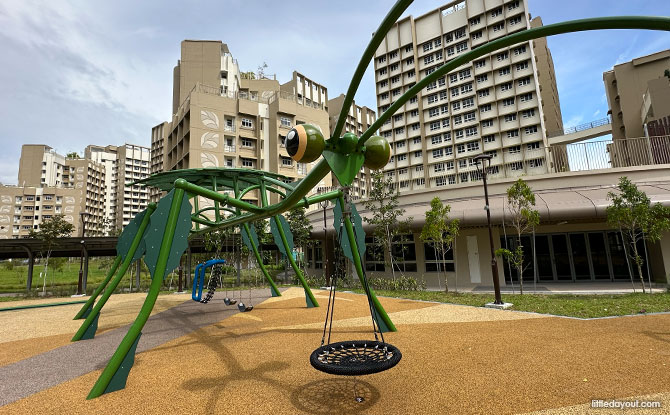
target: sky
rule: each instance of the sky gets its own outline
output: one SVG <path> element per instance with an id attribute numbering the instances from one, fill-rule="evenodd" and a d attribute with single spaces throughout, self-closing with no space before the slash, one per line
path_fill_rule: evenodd
<path id="1" fill-rule="evenodd" d="M 150 0 L 93 1 L 89 0 L 0 0 L 0 183 L 13 184 L 17 183 L 18 161 L 22 144 L 47 144 L 63 154 L 73 151 L 82 153 L 87 144 L 105 145 L 129 143 L 150 146 L 151 127 L 171 118 L 172 70 L 180 56 L 180 42 L 185 39 L 221 40 L 227 44 L 243 71 L 254 71 L 265 62 L 268 66 L 266 73 L 275 73 L 280 82 L 288 82 L 294 69 L 327 86 L 330 98 L 346 92 L 351 76 L 372 34 L 393 2 L 380 0 L 350 1 L 303 0 L 278 2 L 255 0 L 196 0 L 192 1 Z M 567 127 L 605 117 L 608 109 L 601 74 L 616 64 L 670 47 L 670 32 L 619 30 L 553 36 L 548 41 L 554 60 L 564 123 Z M 554 0 L 528 0 L 531 16 L 541 16 L 545 24 L 581 18 L 614 15 L 670 15 L 670 3 L 666 0 L 563 0 L 559 3 Z M 356 96 L 356 103 L 376 109 L 374 72 L 369 68 Z M 405 13 L 417 16 L 443 5 L 446 1 L 418 0 Z"/>

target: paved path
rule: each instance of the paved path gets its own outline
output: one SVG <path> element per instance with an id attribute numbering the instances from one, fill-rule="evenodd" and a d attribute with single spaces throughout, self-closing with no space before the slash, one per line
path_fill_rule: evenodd
<path id="1" fill-rule="evenodd" d="M 130 325 L 126 325 L 120 328 L 98 335 L 94 339 L 76 342 L 12 364 L 0 367 L 0 406 L 5 405 L 90 372 L 104 367 L 127 332 Z M 188 301 L 155 315 L 149 318 L 142 332 L 142 336 L 138 344 L 137 353 L 148 350 L 201 328 L 218 322 L 239 312 L 236 306 L 226 306 L 223 301 L 223 294 L 219 292 L 209 304 L 202 304 L 192 301 Z M 252 291 L 253 303 L 259 303 L 269 298 L 269 289 Z M 243 300 L 247 299 L 248 291 L 243 294 Z M 104 308 L 100 317 L 104 319 Z"/>

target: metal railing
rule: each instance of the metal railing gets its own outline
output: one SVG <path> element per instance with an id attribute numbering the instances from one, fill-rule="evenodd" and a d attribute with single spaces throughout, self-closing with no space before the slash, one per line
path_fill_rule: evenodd
<path id="1" fill-rule="evenodd" d="M 553 162 L 553 171 L 557 172 L 572 171 L 580 171 L 649 165 L 666 164 L 670 163 L 670 136 L 658 136 L 656 137 L 647 137 L 618 140 L 608 140 L 551 146 L 551 154 Z"/>
<path id="2" fill-rule="evenodd" d="M 611 119 L 608 117 L 600 119 L 587 123 L 581 124 L 576 126 L 564 128 L 563 130 L 552 131 L 547 133 L 547 138 L 570 134 L 594 128 L 605 125 L 611 124 Z"/>

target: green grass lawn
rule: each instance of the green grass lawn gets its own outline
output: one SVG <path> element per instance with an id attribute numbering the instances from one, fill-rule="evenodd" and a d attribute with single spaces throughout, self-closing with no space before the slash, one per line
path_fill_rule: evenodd
<path id="1" fill-rule="evenodd" d="M 657 293 L 652 295 L 639 293 L 608 295 L 565 295 L 561 294 L 549 295 L 528 294 L 520 295 L 503 295 L 503 301 L 513 303 L 512 310 L 585 318 L 616 316 L 657 312 L 670 312 L 670 293 Z M 380 290 L 375 292 L 380 296 L 412 299 L 475 306 L 481 306 L 494 300 L 493 294 L 451 293 L 432 291 L 390 291 Z M 362 293 L 361 289 L 353 291 Z"/>
<path id="2" fill-rule="evenodd" d="M 79 258 L 67 260 L 56 270 L 50 262 L 46 284 L 46 290 L 49 295 L 55 297 L 66 297 L 76 293 L 79 273 Z M 19 264 L 17 260 L 13 266 L 8 267 L 6 262 L 0 264 L 0 293 L 11 293 L 26 294 L 27 265 Z M 113 258 L 92 258 L 89 263 L 89 267 L 87 283 L 87 294 L 91 294 L 104 279 L 113 262 Z M 254 286 L 263 284 L 264 280 L 260 271 L 250 270 L 241 270 L 242 284 L 246 286 L 250 285 Z M 44 269 L 43 265 L 36 263 L 34 267 L 32 289 L 28 296 L 31 297 L 42 291 L 44 280 L 40 275 Z M 130 290 L 132 281 L 132 290 L 137 291 L 135 284 L 134 265 L 126 272 L 116 291 Z M 173 276 L 168 275 L 164 281 L 162 291 L 177 291 L 178 279 L 176 271 Z M 140 291 L 146 291 L 151 283 L 151 277 L 145 267 L 141 273 L 140 284 Z M 281 271 L 270 268 L 269 272 L 275 281 L 279 283 Z M 0 296 L 0 302 L 26 299 L 23 295 L 15 297 Z M 228 274 L 225 278 L 225 284 L 231 287 L 236 278 L 235 274 Z M 209 272 L 206 278 L 206 282 L 209 277 Z M 193 268 L 197 264 L 193 263 Z"/>

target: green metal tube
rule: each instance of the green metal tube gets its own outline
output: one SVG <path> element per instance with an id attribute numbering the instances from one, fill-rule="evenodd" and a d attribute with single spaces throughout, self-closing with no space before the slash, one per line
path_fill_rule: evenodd
<path id="1" fill-rule="evenodd" d="M 309 298 L 314 307 L 319 307 L 319 305 L 315 298 L 304 277 L 302 273 L 291 254 L 289 245 L 286 237 L 281 223 L 277 215 L 272 218 L 274 220 L 278 230 L 283 245 L 287 254 L 288 259 L 290 263 L 301 283 L 305 291 L 305 293 Z"/>
<path id="2" fill-rule="evenodd" d="M 281 293 L 273 280 L 267 271 L 264 265 L 258 249 L 255 244 L 251 236 L 249 225 L 246 223 L 244 223 L 243 226 L 246 233 L 249 239 L 252 250 L 255 256 L 260 269 L 269 283 L 273 292 L 274 296 L 281 296 Z"/>
<path id="3" fill-rule="evenodd" d="M 363 276 L 362 262 L 360 257 L 352 224 L 349 217 L 345 215 L 344 219 L 346 232 L 349 239 L 355 267 L 362 285 L 365 290 L 366 286 Z M 376 296 L 372 288 L 368 286 L 368 292 L 372 300 L 374 308 L 378 318 L 381 318 L 390 331 L 395 332 L 397 329 Z M 340 202 L 344 208 L 344 201 L 342 197 L 340 197 Z"/>
<path id="4" fill-rule="evenodd" d="M 78 300 L 80 301 L 62 302 L 58 302 L 42 304 L 27 305 L 10 307 L 0 308 L 0 312 L 9 311 L 21 310 L 25 309 L 40 308 L 60 306 L 85 303 L 85 300 Z"/>
<path id="5" fill-rule="evenodd" d="M 105 278 L 102 283 L 98 285 L 98 286 L 84 305 L 76 315 L 73 319 L 76 320 L 82 318 L 83 314 L 92 306 L 98 296 L 102 292 L 109 282 L 115 273 L 122 261 L 121 256 L 117 256 L 113 264 Z"/>
<path id="6" fill-rule="evenodd" d="M 413 1 L 411 0 L 398 0 L 385 17 L 371 39 L 362 56 L 355 71 L 343 102 L 341 111 L 336 125 L 331 133 L 331 137 L 339 137 L 344 125 L 355 95 L 366 70 L 376 51 L 388 32 L 393 26 L 397 20 Z"/>
<path id="7" fill-rule="evenodd" d="M 163 281 L 162 277 L 165 272 L 172 245 L 180 209 L 184 195 L 184 190 L 176 187 L 174 196 L 172 201 L 166 226 L 161 245 L 153 279 L 148 293 L 144 303 L 135 321 L 131 326 L 129 330 L 105 368 L 88 395 L 86 399 L 93 399 L 103 394 L 129 351 L 137 338 L 140 334 L 149 317 L 154 306 Z"/>
<path id="8" fill-rule="evenodd" d="M 666 17 L 636 16 L 622 16 L 618 17 L 609 17 L 582 19 L 558 23 L 530 29 L 500 38 L 479 47 L 454 59 L 438 68 L 432 73 L 422 79 L 397 99 L 361 136 L 358 143 L 359 147 L 363 145 L 372 134 L 380 128 L 386 120 L 390 118 L 398 109 L 430 83 L 459 67 L 477 58 L 502 48 L 523 42 L 547 36 L 583 31 L 610 29 L 642 29 L 670 31 L 670 18 Z M 343 105 L 343 113 L 346 114 L 345 110 Z"/>
<path id="9" fill-rule="evenodd" d="M 109 285 L 106 288 L 104 293 L 98 302 L 94 306 L 92 310 L 71 340 L 76 341 L 81 340 L 87 330 L 99 314 L 109 298 L 111 296 L 130 266 L 136 251 L 140 244 L 150 220 L 150 217 L 156 208 L 156 204 L 153 203 L 148 206 L 145 214 L 127 254 L 116 275 Z"/>
<path id="10" fill-rule="evenodd" d="M 283 212 L 284 211 L 274 212 L 274 204 L 271 210 L 267 210 L 263 213 L 247 213 L 231 218 L 224 219 L 219 223 L 206 222 L 205 220 L 192 218 L 194 222 L 211 226 L 211 228 L 199 230 L 191 233 L 190 237 L 219 228 L 223 228 L 232 226 L 236 226 L 244 223 L 267 218 Z M 306 198 L 300 199 L 291 207 L 305 207 L 308 205 L 320 203 L 322 201 L 335 199 L 343 193 L 339 190 L 332 191 L 316 195 Z"/>
<path id="11" fill-rule="evenodd" d="M 183 179 L 176 179 L 174 187 L 176 189 L 181 189 L 193 194 L 206 197 L 216 202 L 216 201 L 252 212 L 260 213 L 263 210 L 257 206 L 232 198 L 227 195 L 223 195 L 212 190 L 190 183 Z"/>

